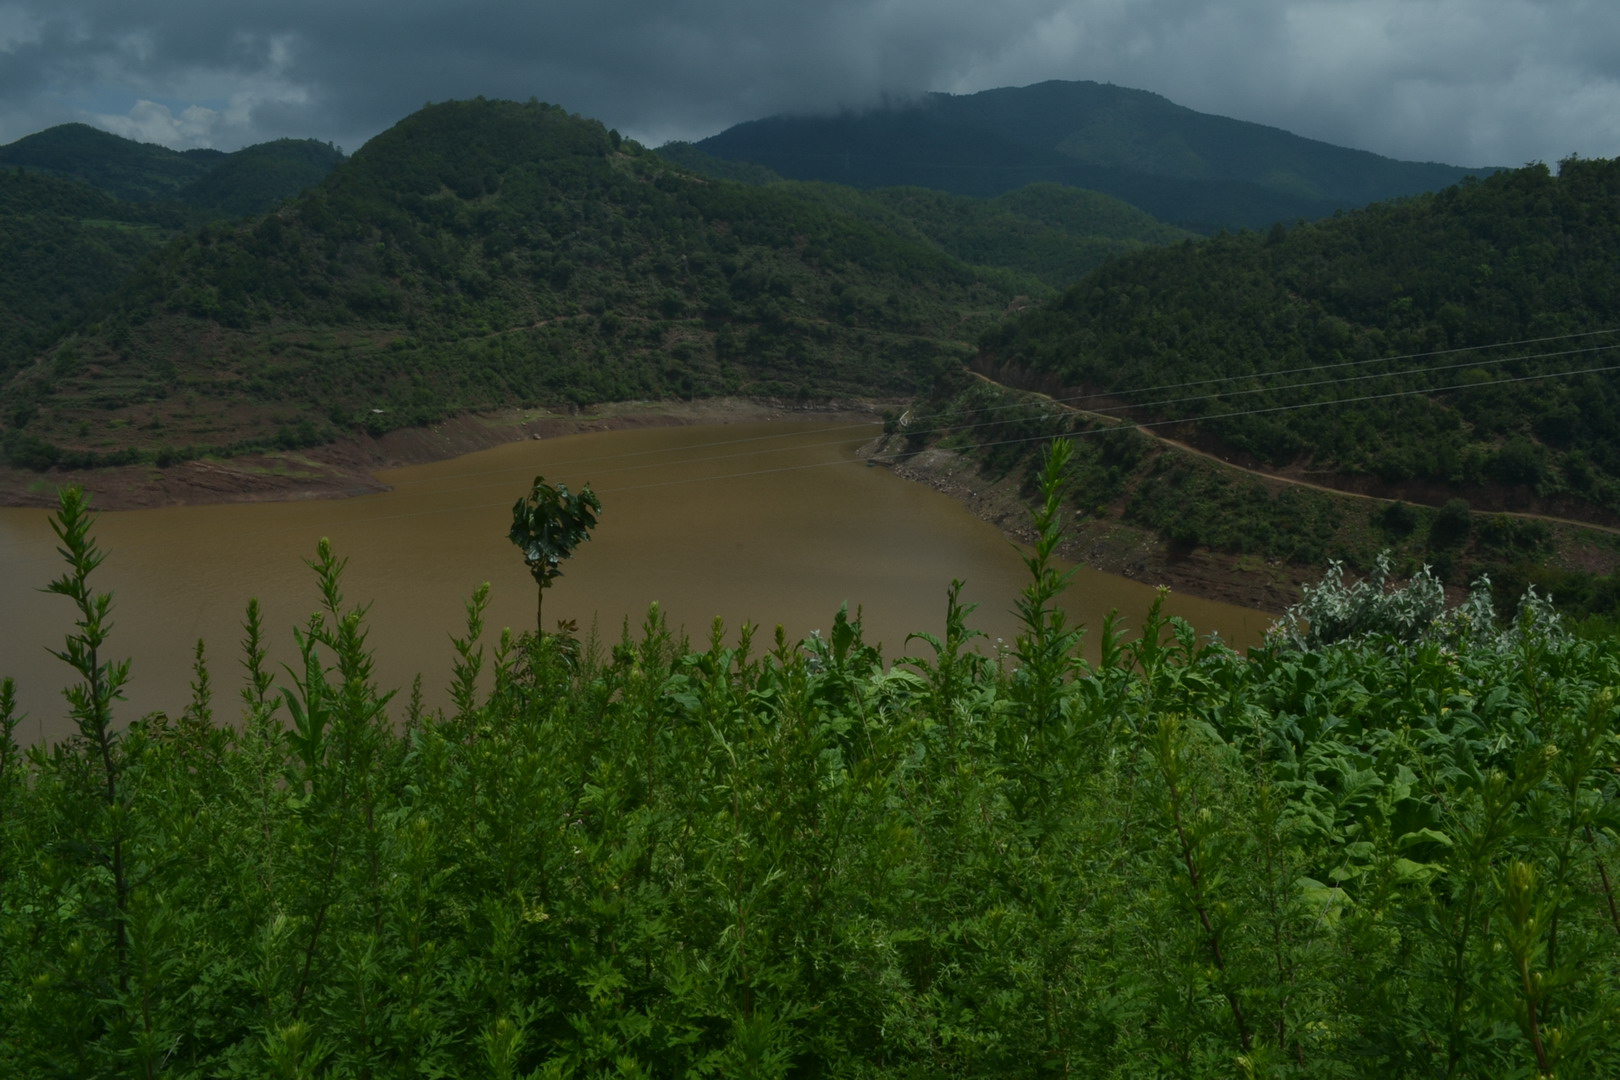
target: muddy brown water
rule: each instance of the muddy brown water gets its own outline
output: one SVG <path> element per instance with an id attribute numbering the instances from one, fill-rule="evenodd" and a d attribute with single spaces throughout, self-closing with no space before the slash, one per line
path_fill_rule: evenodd
<path id="1" fill-rule="evenodd" d="M 101 513 L 92 532 L 107 556 L 91 584 L 115 597 L 108 655 L 132 660 L 132 676 L 116 715 L 122 722 L 159 709 L 177 715 L 189 702 L 193 650 L 204 640 L 218 719 L 238 715 L 243 612 L 250 597 L 260 598 L 280 683 L 294 654 L 292 631 L 320 606 L 314 575 L 305 564 L 324 535 L 348 564 L 343 587 L 349 603 L 366 603 L 378 682 L 405 695 L 419 672 L 430 704 L 442 704 L 467 600 L 482 581 L 492 585 L 485 640 L 493 642 L 502 627 L 534 628 L 535 588 L 507 535 L 511 508 L 538 472 L 575 489 L 588 480 L 605 504 L 599 526 L 545 598 L 546 620 L 569 619 L 615 642 L 627 618 L 635 630 L 653 602 L 698 645 L 706 643 L 713 618 L 724 619 L 730 641 L 744 619 L 762 626 L 755 642 L 767 644 L 779 622 L 794 640 L 829 626 L 841 603 L 862 609 L 867 640 L 881 642 L 886 658 L 905 654 L 908 632 L 942 633 L 948 583 L 965 579 L 964 600 L 980 605 L 968 623 L 994 640 L 1014 638 L 1013 601 L 1028 577 L 1017 550 L 993 527 L 943 495 L 860 461 L 854 451 L 876 432 L 870 424 L 786 421 L 609 432 L 517 443 L 452 460 L 379 474 L 394 490 L 354 499 L 181 507 Z M 0 675 L 14 676 L 25 717 L 18 741 L 54 740 L 73 731 L 61 693 L 74 673 L 47 652 L 74 629 L 71 602 L 39 590 L 63 569 L 46 511 L 0 508 Z M 1063 601 L 1073 617 L 1095 629 L 1111 608 L 1135 625 L 1155 595 L 1150 585 L 1083 569 Z M 1199 629 L 1242 647 L 1259 640 L 1269 616 L 1232 605 L 1172 594 L 1167 607 Z"/>

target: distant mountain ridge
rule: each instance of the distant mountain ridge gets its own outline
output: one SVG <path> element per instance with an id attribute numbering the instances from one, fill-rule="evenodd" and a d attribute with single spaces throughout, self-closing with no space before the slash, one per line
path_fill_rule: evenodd
<path id="1" fill-rule="evenodd" d="M 143 261 L 183 231 L 223 217 L 242 218 L 263 212 L 320 183 L 344 157 L 336 148 L 313 140 L 280 139 L 227 154 L 216 150 L 179 151 L 131 140 L 82 124 L 67 123 L 0 146 L 0 386 L 17 366 L 89 313 L 122 285 Z"/>
<path id="2" fill-rule="evenodd" d="M 840 184 L 786 180 L 762 166 L 714 157 L 680 141 L 659 148 L 658 154 L 686 171 L 716 179 L 755 185 L 773 184 L 801 198 L 820 203 L 902 234 L 925 239 L 955 258 L 971 264 L 1005 268 L 1032 275 L 1047 287 L 1064 288 L 1112 257 L 1148 247 L 1167 245 L 1195 237 L 1193 233 L 1164 223 L 1124 201 L 1098 192 L 1052 183 L 1039 183 L 986 199 L 920 187 L 883 188 L 864 191 Z"/>
<path id="3" fill-rule="evenodd" d="M 779 116 L 743 123 L 693 145 L 716 158 L 751 161 L 787 178 L 829 181 L 864 188 L 914 185 L 987 198 L 1038 182 L 1060 183 L 1113 195 L 1166 222 L 1203 232 L 1317 218 L 1376 201 L 1434 190 L 1497 170 L 1399 161 L 1298 136 L 1276 128 L 1197 112 L 1149 92 L 1093 82 L 1050 81 L 1031 86 L 990 90 L 968 95 L 929 94 L 914 103 L 828 116 Z"/>
<path id="4" fill-rule="evenodd" d="M 315 189 L 254 220 L 212 223 L 167 244 L 98 307 L 95 318 L 15 367 L 1 386 L 0 449 L 16 465 L 161 463 L 208 451 L 313 445 L 356 427 L 374 431 L 425 424 L 457 412 L 494 406 L 744 394 L 779 397 L 912 392 L 966 359 L 977 336 L 1041 283 L 1007 270 L 969 266 L 921 235 L 900 235 L 828 201 L 802 197 L 784 186 L 720 183 L 685 172 L 602 126 L 552 105 L 479 100 L 431 105 L 375 138 Z"/>
<path id="5" fill-rule="evenodd" d="M 242 216 L 259 213 L 321 181 L 345 156 L 335 147 L 310 139 L 279 139 L 230 153 L 209 149 L 177 151 L 162 146 L 130 140 L 79 122 L 55 126 L 0 147 L 0 168 L 19 168 L 80 181 L 116 198 L 139 203 L 174 202 L 202 211 Z"/>
<path id="6" fill-rule="evenodd" d="M 99 301 L 112 293 L 144 259 L 174 237 L 191 215 L 176 204 L 137 203 L 118 199 L 83 182 L 34 170 L 0 169 L 0 387 L 12 369 L 84 316 Z"/>
<path id="7" fill-rule="evenodd" d="M 508 401 L 714 394 L 738 389 L 769 395 L 910 389 L 948 355 L 960 360 L 989 320 L 1071 282 L 1110 257 L 1190 236 L 1106 195 L 1044 184 L 989 201 L 916 188 L 867 193 L 839 185 L 796 183 L 698 153 L 651 155 L 598 125 L 555 110 L 483 101 L 445 104 L 408 118 L 329 174 L 336 150 L 311 141 L 280 140 L 233 153 L 172 151 L 71 124 L 0 146 L 0 327 L 0 455 L 31 463 L 115 460 L 135 443 L 217 447 L 221 436 L 300 443 L 325 437 L 361 416 L 370 428 L 428 421 L 446 411 Z M 342 354 L 315 377 L 325 398 L 309 412 L 307 397 L 268 428 L 177 424 L 160 402 L 182 386 L 243 386 L 235 377 L 198 374 L 190 361 L 246 349 L 248 371 L 271 370 L 242 332 L 264 324 L 330 358 L 326 327 L 345 327 Z M 517 342 L 504 358 L 524 373 L 499 372 L 479 357 L 481 387 L 464 387 L 442 369 L 471 342 Z M 98 422 L 129 407 L 149 436 Z M 249 395 L 282 399 L 288 388 L 248 377 Z M 717 172 L 741 172 L 753 185 L 707 182 Z M 656 357 L 661 333 L 672 356 Z"/>

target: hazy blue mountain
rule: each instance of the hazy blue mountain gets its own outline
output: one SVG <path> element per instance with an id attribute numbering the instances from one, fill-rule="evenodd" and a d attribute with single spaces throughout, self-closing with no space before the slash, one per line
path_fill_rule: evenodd
<path id="1" fill-rule="evenodd" d="M 923 186 L 974 196 L 993 196 L 1038 182 L 1055 182 L 1111 194 L 1167 222 L 1204 232 L 1320 217 L 1378 200 L 1438 189 L 1493 170 L 1401 161 L 1308 139 L 1272 127 L 1196 112 L 1149 92 L 1090 82 L 1051 81 L 1031 86 L 991 90 L 969 95 L 930 94 L 909 103 L 830 116 L 778 116 L 741 124 L 695 144 L 697 150 L 715 157 L 753 162 L 787 178 L 831 181 L 858 187 Z"/>

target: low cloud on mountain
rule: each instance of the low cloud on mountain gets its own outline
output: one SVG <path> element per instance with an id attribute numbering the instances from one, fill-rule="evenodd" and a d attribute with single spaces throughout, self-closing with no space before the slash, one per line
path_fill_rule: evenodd
<path id="1" fill-rule="evenodd" d="M 1314 138 L 1398 157 L 1475 165 L 1620 154 L 1620 8 L 1577 0 L 1222 0 L 1012 0 L 994 5 L 946 0 L 612 0 L 594 5 L 478 0 L 452 7 L 437 0 L 240 0 L 229 5 L 203 0 L 0 0 L 0 143 L 64 121 L 83 120 L 127 136 L 178 146 L 234 147 L 279 136 L 316 137 L 350 149 L 428 101 L 479 95 L 553 101 L 655 144 L 670 138 L 699 138 L 764 114 L 855 108 L 928 90 L 961 92 L 1054 79 L 1092 79 L 1152 90 L 1194 109 L 1275 125 Z"/>

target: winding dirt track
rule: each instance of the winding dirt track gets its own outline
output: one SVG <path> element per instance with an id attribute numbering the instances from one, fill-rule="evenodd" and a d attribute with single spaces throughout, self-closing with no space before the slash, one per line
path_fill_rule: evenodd
<path id="1" fill-rule="evenodd" d="M 1341 497 L 1357 499 L 1387 505 L 1399 500 L 1350 491 L 1237 464 L 1212 453 L 1162 434 L 1150 428 L 1130 424 L 1119 419 L 1076 407 L 1042 393 L 1008 386 L 977 372 L 970 372 L 978 379 L 997 388 L 1044 399 L 1067 411 L 1110 426 L 1130 427 L 1182 452 L 1208 460 L 1223 468 L 1248 474 L 1264 480 L 1310 489 Z M 1494 515 L 1543 522 L 1620 536 L 1620 528 L 1584 521 L 1525 511 L 1490 511 Z"/>

